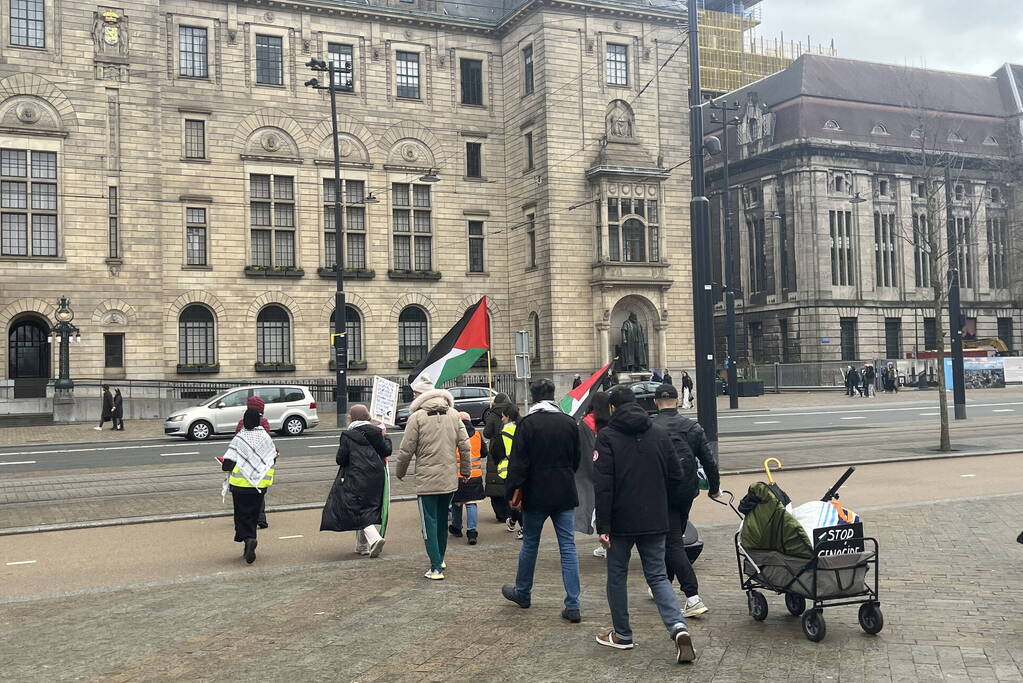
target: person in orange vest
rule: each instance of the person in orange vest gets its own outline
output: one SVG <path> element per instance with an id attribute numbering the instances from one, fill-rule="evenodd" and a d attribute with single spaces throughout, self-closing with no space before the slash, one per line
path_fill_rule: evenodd
<path id="1" fill-rule="evenodd" d="M 487 457 L 487 446 L 480 433 L 475 428 L 468 413 L 460 411 L 459 416 L 465 425 L 469 437 L 471 473 L 467 479 L 459 475 L 458 488 L 453 497 L 450 512 L 449 533 L 455 537 L 462 537 L 463 506 L 465 509 L 466 537 L 469 545 L 476 545 L 478 540 L 478 513 L 477 502 L 486 498 L 484 489 L 482 459 Z M 457 460 L 460 464 L 460 455 Z"/>

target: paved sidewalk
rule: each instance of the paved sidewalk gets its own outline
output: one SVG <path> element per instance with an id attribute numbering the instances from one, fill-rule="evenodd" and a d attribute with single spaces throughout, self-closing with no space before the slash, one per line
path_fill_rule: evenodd
<path id="1" fill-rule="evenodd" d="M 380 558 L 369 571 L 366 560 L 328 562 L 316 566 L 263 571 L 256 567 L 147 587 L 145 576 L 124 575 L 123 580 L 135 588 L 5 604 L 0 625 L 0 679 L 14 681 L 112 680 L 341 681 L 736 681 L 1023 681 L 1023 583 L 1018 579 L 1023 547 L 1015 543 L 1023 497 L 1019 496 L 862 510 L 868 532 L 880 538 L 882 603 L 886 625 L 880 636 L 866 636 L 858 629 L 854 606 L 826 610 L 827 639 L 819 644 L 808 643 L 778 597 L 769 596 L 770 614 L 763 624 L 748 618 L 745 597 L 737 588 L 731 523 L 703 529 L 707 548 L 697 564 L 702 594 L 712 610 L 705 618 L 690 621 L 700 659 L 693 665 L 679 667 L 635 569 L 630 584 L 637 649 L 625 653 L 601 648 L 592 639 L 608 622 L 602 561 L 588 554 L 590 543 L 581 541 L 583 624 L 571 625 L 559 619 L 561 589 L 556 547 L 549 537 L 541 550 L 532 609 L 522 611 L 500 598 L 499 586 L 512 578 L 518 544 L 511 540 L 473 548 L 459 546 L 451 555 L 447 581 L 432 584 L 421 578 L 422 553 Z"/>

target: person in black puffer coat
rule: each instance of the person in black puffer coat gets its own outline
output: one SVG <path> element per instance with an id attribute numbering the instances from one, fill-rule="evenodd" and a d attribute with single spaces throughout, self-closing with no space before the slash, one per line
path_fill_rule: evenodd
<path id="1" fill-rule="evenodd" d="M 380 427 L 370 423 L 368 410 L 364 405 L 356 404 L 349 411 L 350 426 L 342 434 L 336 458 L 339 470 L 323 510 L 320 531 L 359 531 L 356 550 L 371 557 L 378 557 L 384 545 L 384 539 L 373 525 L 382 523 L 383 496 L 386 474 L 386 458 L 392 454 L 392 444 Z"/>
<path id="2" fill-rule="evenodd" d="M 490 443 L 490 447 L 493 448 L 493 441 L 499 435 L 503 428 L 502 415 L 502 408 L 515 405 L 506 393 L 499 393 L 494 397 L 492 405 L 485 412 L 485 419 L 483 433 L 483 437 Z"/>

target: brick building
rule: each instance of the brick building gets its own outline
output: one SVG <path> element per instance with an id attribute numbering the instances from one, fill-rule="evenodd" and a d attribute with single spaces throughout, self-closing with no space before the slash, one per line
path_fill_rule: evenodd
<path id="1" fill-rule="evenodd" d="M 50 378 L 57 363 L 46 333 L 59 295 L 70 296 L 83 341 L 72 348 L 72 377 L 238 379 L 268 372 L 300 377 L 328 376 L 334 284 L 332 146 L 327 93 L 304 87 L 310 57 L 322 57 L 352 67 L 339 95 L 349 329 L 353 374 L 397 374 L 415 361 L 484 293 L 490 297 L 497 369 L 512 369 L 512 331 L 527 328 L 533 337 L 535 370 L 562 376 L 594 368 L 612 353 L 624 318 L 634 311 L 647 331 L 652 366 L 691 364 L 688 203 L 687 149 L 687 63 L 677 2 L 541 0 L 264 2 L 141 0 L 116 7 L 65 0 L 23 0 L 2 16 L 0 50 L 0 132 L 2 199 L 0 324 L 9 334 L 0 373 L 7 384 Z"/>

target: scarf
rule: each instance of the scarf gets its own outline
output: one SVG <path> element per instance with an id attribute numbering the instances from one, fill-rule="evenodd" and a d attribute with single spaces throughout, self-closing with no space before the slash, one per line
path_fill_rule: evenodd
<path id="1" fill-rule="evenodd" d="M 224 457 L 236 462 L 236 468 L 241 476 L 249 482 L 254 488 L 258 488 L 260 483 L 267 473 L 274 465 L 277 455 L 277 451 L 269 434 L 260 428 L 250 430 L 244 429 L 237 433 L 230 443 Z"/>
<path id="2" fill-rule="evenodd" d="M 564 413 L 557 404 L 550 400 L 544 400 L 533 405 L 529 410 L 527 414 L 532 414 L 537 412 Z"/>

